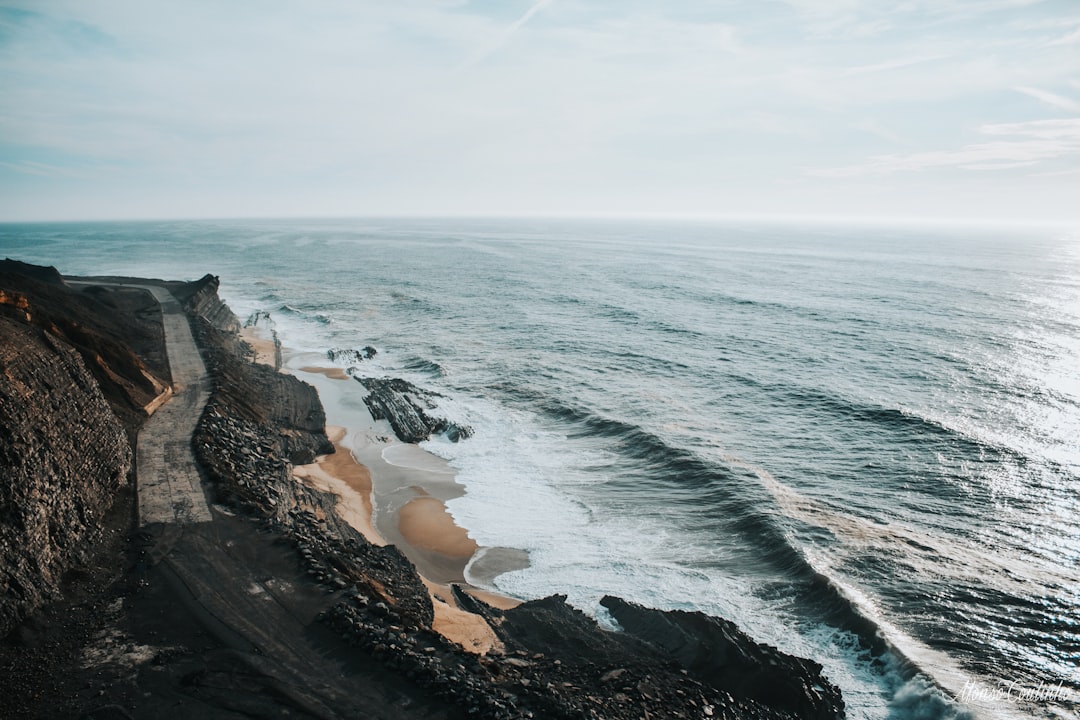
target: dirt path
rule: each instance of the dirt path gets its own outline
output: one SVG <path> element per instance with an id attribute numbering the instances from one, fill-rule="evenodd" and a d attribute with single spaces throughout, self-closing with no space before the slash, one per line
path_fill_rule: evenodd
<path id="1" fill-rule="evenodd" d="M 139 524 L 166 523 L 192 524 L 212 520 L 191 446 L 191 438 L 209 396 L 210 382 L 181 306 L 165 288 L 147 285 L 141 287 L 152 293 L 161 306 L 168 357 L 173 381 L 173 397 L 156 411 L 139 432 L 137 456 L 138 470 L 138 510 Z"/>

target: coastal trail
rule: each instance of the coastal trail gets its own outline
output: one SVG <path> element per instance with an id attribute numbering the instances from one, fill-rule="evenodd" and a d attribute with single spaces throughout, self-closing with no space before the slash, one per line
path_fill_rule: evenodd
<path id="1" fill-rule="evenodd" d="M 192 436 L 209 397 L 210 381 L 181 306 L 168 290 L 160 286 L 144 285 L 139 287 L 150 292 L 160 304 L 168 359 L 172 375 L 173 395 L 149 419 L 139 433 L 137 456 L 138 519 L 141 526 L 157 523 L 191 524 L 212 521 L 212 517 L 202 488 L 200 475 L 191 446 Z"/>

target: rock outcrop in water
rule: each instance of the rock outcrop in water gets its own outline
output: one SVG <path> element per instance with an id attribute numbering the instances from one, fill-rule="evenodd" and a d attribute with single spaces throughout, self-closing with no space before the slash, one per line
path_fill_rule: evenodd
<path id="1" fill-rule="evenodd" d="M 369 392 L 364 401 L 375 420 L 387 419 L 400 441 L 408 443 L 418 443 L 428 439 L 433 435 L 445 433 L 448 439 L 455 442 L 471 436 L 473 432 L 471 427 L 454 423 L 444 418 L 433 417 L 428 413 L 436 407 L 433 399 L 440 395 L 422 389 L 402 379 L 396 378 L 356 378 Z"/>
<path id="2" fill-rule="evenodd" d="M 370 345 L 359 349 L 343 348 L 330 348 L 326 353 L 328 359 L 334 362 L 352 364 L 358 364 L 364 361 L 374 358 L 377 353 L 377 349 Z"/>

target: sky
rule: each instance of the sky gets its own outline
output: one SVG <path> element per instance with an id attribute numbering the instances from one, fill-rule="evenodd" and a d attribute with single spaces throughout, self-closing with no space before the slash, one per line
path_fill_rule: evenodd
<path id="1" fill-rule="evenodd" d="M 491 215 L 938 219 L 1080 223 L 1080 0 L 424 0 L 0 0 L 0 221 L 100 219 Z"/>

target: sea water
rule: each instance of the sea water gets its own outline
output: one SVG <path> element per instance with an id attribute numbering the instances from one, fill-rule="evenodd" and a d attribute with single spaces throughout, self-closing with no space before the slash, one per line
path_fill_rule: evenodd
<path id="1" fill-rule="evenodd" d="M 438 412 L 477 431 L 462 443 L 434 437 L 424 447 L 450 461 L 468 492 L 448 505 L 455 518 L 482 545 L 527 550 L 531 566 L 495 578 L 496 589 L 526 599 L 557 592 L 606 622 L 597 600 L 608 593 L 660 608 L 697 609 L 731 618 L 759 640 L 819 661 L 843 690 L 851 718 L 1075 717 L 1080 676 L 1080 234 L 1066 230 L 652 222 L 505 220 L 331 220 L 0 225 L 0 252 L 24 261 L 55 265 L 65 274 L 112 274 L 193 279 L 208 272 L 221 276 L 221 294 L 240 316 L 268 310 L 285 345 L 307 352 L 374 345 L 379 355 L 357 364 L 357 374 L 402 377 L 443 395 Z M 330 409 L 360 406 L 364 392 L 359 382 L 320 382 Z"/>

